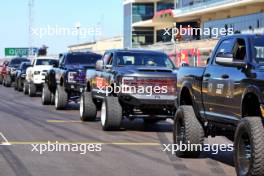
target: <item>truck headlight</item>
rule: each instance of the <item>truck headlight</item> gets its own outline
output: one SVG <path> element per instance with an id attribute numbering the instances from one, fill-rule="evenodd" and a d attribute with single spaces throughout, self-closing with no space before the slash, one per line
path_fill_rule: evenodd
<path id="1" fill-rule="evenodd" d="M 136 82 L 136 78 L 134 77 L 123 77 L 122 80 L 121 86 L 123 94 L 124 93 L 129 93 L 131 94 L 136 92 L 137 87 Z"/>
<path id="2" fill-rule="evenodd" d="M 75 80 L 75 76 L 78 74 L 75 72 L 68 72 L 68 82 L 71 83 L 75 83 L 76 81 Z"/>
<path id="3" fill-rule="evenodd" d="M 39 71 L 34 71 L 34 75 L 40 75 L 41 72 Z"/>
<path id="4" fill-rule="evenodd" d="M 15 72 L 16 70 L 16 68 L 11 68 L 11 72 Z"/>
<path id="5" fill-rule="evenodd" d="M 122 85 L 124 85 L 129 86 L 135 82 L 135 77 L 122 77 Z"/>

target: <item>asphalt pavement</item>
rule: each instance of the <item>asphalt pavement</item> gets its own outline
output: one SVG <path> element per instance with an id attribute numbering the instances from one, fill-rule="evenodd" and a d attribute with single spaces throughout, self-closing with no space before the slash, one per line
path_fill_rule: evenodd
<path id="1" fill-rule="evenodd" d="M 109 132 L 102 131 L 99 116 L 96 122 L 80 122 L 79 117 L 78 105 L 70 104 L 65 111 L 56 111 L 54 106 L 42 106 L 40 97 L 31 98 L 20 92 L 16 92 L 11 88 L 0 87 L 0 176 L 44 176 L 48 175 L 59 176 L 100 176 L 104 175 L 111 176 L 214 176 L 235 176 L 235 171 L 233 161 L 233 152 L 221 152 L 215 155 L 209 152 L 202 153 L 201 157 L 197 159 L 186 159 L 178 158 L 167 151 L 163 151 L 164 147 L 162 144 L 168 144 L 172 143 L 172 126 L 171 121 L 161 122 L 154 125 L 145 125 L 141 120 L 131 121 L 124 120 L 121 131 Z M 49 140 L 51 144 L 91 145 L 96 144 L 101 144 L 101 151 L 87 151 L 85 155 L 77 151 L 44 152 L 43 154 L 33 150 L 33 144 L 47 144 Z M 217 137 L 205 142 L 214 143 L 231 143 L 225 137 Z"/>

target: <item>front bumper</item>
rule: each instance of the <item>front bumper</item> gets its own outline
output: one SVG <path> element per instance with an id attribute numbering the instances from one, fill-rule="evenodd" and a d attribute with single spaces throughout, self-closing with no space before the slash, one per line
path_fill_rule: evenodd
<path id="1" fill-rule="evenodd" d="M 131 94 L 121 94 L 120 96 L 119 94 L 119 99 L 123 102 L 127 104 L 128 104 L 139 107 L 146 106 L 150 107 L 151 106 L 157 106 L 155 107 L 164 106 L 168 106 L 175 107 L 175 105 L 177 97 L 174 95 L 155 95 L 147 96 L 149 95 Z"/>
<path id="2" fill-rule="evenodd" d="M 45 75 L 34 75 L 33 79 L 33 83 L 36 84 L 41 84 L 45 83 Z"/>
<path id="3" fill-rule="evenodd" d="M 80 92 L 80 93 L 84 91 L 85 87 L 85 84 L 83 83 L 67 83 L 67 85 L 65 87 L 66 91 L 71 92 Z"/>
<path id="4" fill-rule="evenodd" d="M 16 77 L 16 74 L 10 74 L 11 81 L 14 82 Z"/>

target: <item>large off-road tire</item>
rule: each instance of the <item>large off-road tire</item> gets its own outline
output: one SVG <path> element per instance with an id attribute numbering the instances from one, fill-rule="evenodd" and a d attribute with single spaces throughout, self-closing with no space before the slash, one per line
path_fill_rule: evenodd
<path id="1" fill-rule="evenodd" d="M 51 105 L 55 105 L 55 95 L 52 91 L 51 94 Z"/>
<path id="2" fill-rule="evenodd" d="M 80 119 L 83 121 L 94 121 L 96 120 L 97 110 L 96 106 L 93 100 L 92 95 L 90 92 L 84 92 L 82 96 L 81 95 L 80 106 Z"/>
<path id="3" fill-rule="evenodd" d="M 4 76 L 0 75 L 0 85 L 4 84 L 3 83 L 3 77 Z"/>
<path id="4" fill-rule="evenodd" d="M 5 78 L 5 86 L 7 87 L 11 87 L 12 81 L 10 76 L 8 74 Z"/>
<path id="5" fill-rule="evenodd" d="M 51 103 L 52 94 L 50 90 L 49 89 L 48 85 L 46 84 L 44 84 L 42 90 L 42 104 L 45 105 L 50 105 Z"/>
<path id="6" fill-rule="evenodd" d="M 18 91 L 18 82 L 19 81 L 15 80 L 14 89 L 16 91 Z"/>
<path id="7" fill-rule="evenodd" d="M 237 175 L 242 176 L 263 176 L 264 172 L 264 132 L 263 125 L 262 121 L 260 117 L 244 117 L 246 118 L 242 119 L 240 123 L 239 123 L 235 133 L 235 140 L 234 144 L 235 154 L 235 166 L 237 174 Z"/>
<path id="8" fill-rule="evenodd" d="M 23 86 L 22 81 L 21 79 L 18 79 L 17 84 L 17 90 L 21 92 L 23 90 Z"/>
<path id="9" fill-rule="evenodd" d="M 36 94 L 37 88 L 35 84 L 31 83 L 30 83 L 28 87 L 29 87 L 28 92 L 28 93 L 30 97 L 34 97 Z"/>
<path id="10" fill-rule="evenodd" d="M 55 94 L 55 106 L 56 110 L 61 110 L 65 109 L 66 106 L 68 101 L 68 97 L 67 93 L 64 88 L 63 86 L 57 86 L 57 88 Z"/>
<path id="11" fill-rule="evenodd" d="M 119 102 L 118 97 L 105 97 L 101 109 L 101 122 L 102 128 L 104 131 L 117 130 L 120 128 L 122 120 L 122 108 Z"/>
<path id="12" fill-rule="evenodd" d="M 196 117 L 192 106 L 180 106 L 177 111 L 175 116 L 173 128 L 173 140 L 174 144 L 176 144 L 180 145 L 180 143 L 185 144 L 193 144 L 201 146 L 196 150 L 192 151 L 179 151 L 181 150 L 176 151 L 176 155 L 179 157 L 195 158 L 199 157 L 200 153 L 202 152 L 204 140 L 204 130 L 201 124 Z"/>
<path id="13" fill-rule="evenodd" d="M 24 81 L 23 90 L 23 92 L 26 96 L 28 93 L 29 85 L 27 81 Z"/>

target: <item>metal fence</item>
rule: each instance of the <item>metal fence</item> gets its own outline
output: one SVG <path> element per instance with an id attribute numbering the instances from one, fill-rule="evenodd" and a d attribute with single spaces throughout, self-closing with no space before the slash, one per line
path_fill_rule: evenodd
<path id="1" fill-rule="evenodd" d="M 161 51 L 167 54 L 175 64 L 177 66 L 175 67 L 179 67 L 184 63 L 188 64 L 191 66 L 201 67 L 206 65 L 207 59 L 209 58 L 214 46 L 205 48 L 206 47 L 201 48 L 195 47 L 191 47 L 185 48 L 187 49 L 178 46 L 177 43 L 174 44 L 170 42 L 171 43 L 165 43 L 152 45 L 144 46 L 135 46 L 135 48 L 137 48 L 151 50 Z"/>

